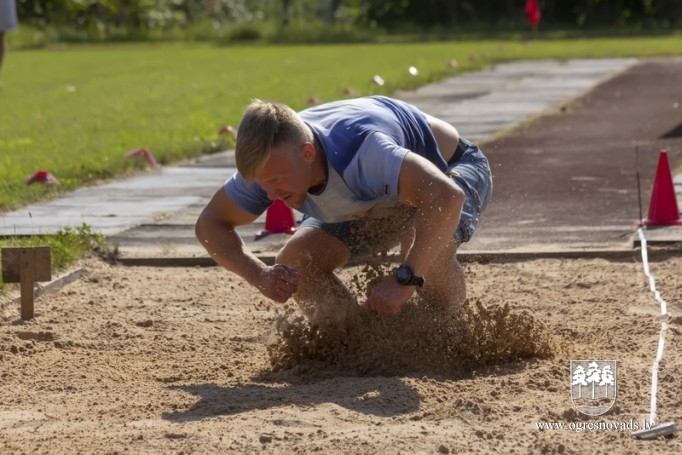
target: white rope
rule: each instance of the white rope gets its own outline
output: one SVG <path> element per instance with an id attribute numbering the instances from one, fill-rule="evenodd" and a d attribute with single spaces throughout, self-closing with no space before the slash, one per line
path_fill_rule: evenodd
<path id="1" fill-rule="evenodd" d="M 668 327 L 668 323 L 671 317 L 667 310 L 667 304 L 656 288 L 655 281 L 650 272 L 648 260 L 647 246 L 646 239 L 640 226 L 638 233 L 641 245 L 641 253 L 644 272 L 649 281 L 650 289 L 659 303 L 661 310 L 661 314 L 659 317 L 661 324 L 658 347 L 655 359 L 652 368 L 651 399 L 649 424 L 654 426 L 656 419 L 656 403 L 658 380 L 658 376 L 659 364 L 662 359 L 665 341 L 665 337 Z"/>

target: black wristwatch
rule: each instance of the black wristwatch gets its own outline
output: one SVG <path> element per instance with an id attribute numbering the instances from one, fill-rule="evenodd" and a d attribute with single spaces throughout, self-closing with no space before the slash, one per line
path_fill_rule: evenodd
<path id="1" fill-rule="evenodd" d="M 395 278 L 397 282 L 401 285 L 408 286 L 417 286 L 422 287 L 424 283 L 424 278 L 420 276 L 416 276 L 413 271 L 408 265 L 402 265 L 396 269 L 395 274 Z"/>

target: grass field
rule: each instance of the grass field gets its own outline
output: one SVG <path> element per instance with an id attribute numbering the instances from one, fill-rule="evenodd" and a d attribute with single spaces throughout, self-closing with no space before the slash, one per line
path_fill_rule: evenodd
<path id="1" fill-rule="evenodd" d="M 416 44 L 218 47 L 206 44 L 164 44 L 83 46 L 9 52 L 1 74 L 0 108 L 0 211 L 8 210 L 29 202 L 47 198 L 88 183 L 129 173 L 145 164 L 141 161 L 126 160 L 124 154 L 138 147 L 147 147 L 161 163 L 167 163 L 229 147 L 231 138 L 219 137 L 217 131 L 226 124 L 237 125 L 243 109 L 253 97 L 286 102 L 296 109 L 306 108 L 310 96 L 325 101 L 351 96 L 343 93 L 343 89 L 351 87 L 358 96 L 376 93 L 388 94 L 398 88 L 407 88 L 500 61 L 523 59 L 554 58 L 644 57 L 680 54 L 682 36 L 571 40 L 539 40 L 529 44 L 519 41 L 447 42 Z M 24 184 L 25 179 L 39 169 L 49 170 L 61 183 L 58 188 Z M 381 88 L 370 81 L 376 73 L 387 83 Z M 407 71 L 410 66 L 418 67 L 420 75 L 414 76 Z M 460 63 L 456 70 L 447 65 L 453 58 Z"/>

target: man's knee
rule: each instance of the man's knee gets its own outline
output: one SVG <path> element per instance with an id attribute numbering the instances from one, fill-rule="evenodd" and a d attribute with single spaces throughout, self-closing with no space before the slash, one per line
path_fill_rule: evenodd
<path id="1" fill-rule="evenodd" d="M 302 272 L 309 268 L 314 268 L 321 271 L 330 272 L 343 265 L 348 261 L 350 253 L 343 243 L 329 234 L 316 229 L 305 229 L 307 230 L 297 232 L 283 247 L 278 254 L 276 259 L 277 263 L 284 264 L 297 269 Z"/>
<path id="2" fill-rule="evenodd" d="M 311 261 L 308 259 L 312 254 L 305 248 L 305 245 L 300 242 L 296 241 L 292 238 L 286 243 L 278 253 L 275 260 L 277 264 L 282 264 L 298 269 L 306 265 Z"/>

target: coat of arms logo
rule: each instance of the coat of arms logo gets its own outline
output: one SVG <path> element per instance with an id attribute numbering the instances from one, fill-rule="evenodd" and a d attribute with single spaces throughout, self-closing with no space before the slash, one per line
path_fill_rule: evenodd
<path id="1" fill-rule="evenodd" d="M 571 400 L 578 411 L 589 416 L 598 416 L 604 414 L 612 408 L 616 400 L 617 387 L 616 374 L 616 360 L 571 360 L 570 364 L 571 384 Z"/>

